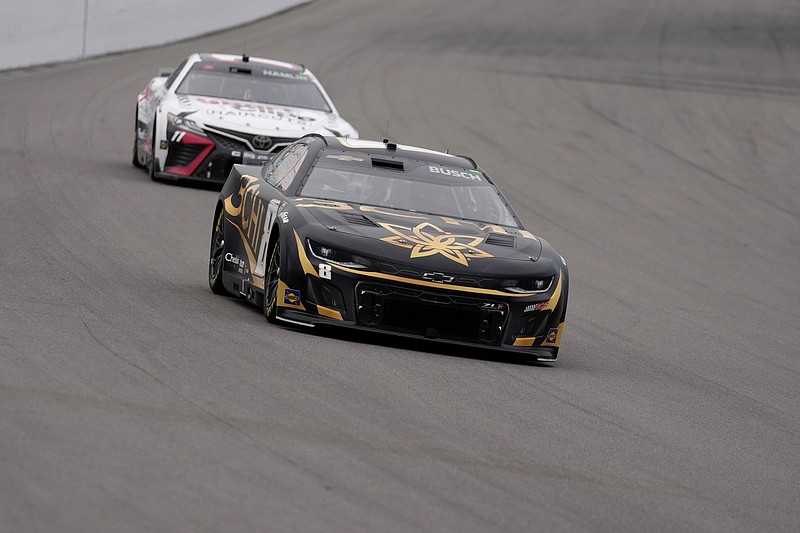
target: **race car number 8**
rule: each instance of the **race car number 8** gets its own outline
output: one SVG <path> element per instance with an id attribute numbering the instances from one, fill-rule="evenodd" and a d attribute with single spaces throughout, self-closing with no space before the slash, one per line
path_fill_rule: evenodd
<path id="1" fill-rule="evenodd" d="M 320 263 L 319 266 L 319 274 L 320 278 L 327 279 L 331 279 L 331 266 L 328 264 Z"/>

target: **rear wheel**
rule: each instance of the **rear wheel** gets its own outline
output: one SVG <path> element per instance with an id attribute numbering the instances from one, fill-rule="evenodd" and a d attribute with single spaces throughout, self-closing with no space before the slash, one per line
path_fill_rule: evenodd
<path id="1" fill-rule="evenodd" d="M 225 252 L 224 210 L 220 209 L 219 214 L 214 224 L 212 235 L 210 250 L 209 271 L 209 285 L 212 291 L 217 294 L 224 295 L 227 293 L 222 280 L 223 264 Z"/>
<path id="2" fill-rule="evenodd" d="M 138 107 L 137 109 L 135 119 L 134 139 L 132 153 L 132 163 L 134 167 L 139 168 L 145 167 L 140 163 L 139 158 L 138 146 L 139 142 L 138 135 L 139 124 L 138 117 Z"/>
<path id="3" fill-rule="evenodd" d="M 272 251 L 265 279 L 265 292 L 263 302 L 263 313 L 269 323 L 275 323 L 277 320 L 276 316 L 277 310 L 278 286 L 280 275 L 280 242 L 276 241 Z"/>

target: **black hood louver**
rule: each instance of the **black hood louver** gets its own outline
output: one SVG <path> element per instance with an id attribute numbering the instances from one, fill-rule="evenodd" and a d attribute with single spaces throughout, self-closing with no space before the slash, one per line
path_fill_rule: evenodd
<path id="1" fill-rule="evenodd" d="M 362 214 L 356 213 L 341 212 L 340 215 L 344 218 L 347 223 L 355 225 L 369 226 L 374 227 L 378 227 L 378 224 L 373 221 Z"/>
<path id="2" fill-rule="evenodd" d="M 516 246 L 516 239 L 514 236 L 510 235 L 496 233 L 492 233 L 487 236 L 485 240 L 485 244 L 508 247 L 512 247 L 512 248 Z"/>

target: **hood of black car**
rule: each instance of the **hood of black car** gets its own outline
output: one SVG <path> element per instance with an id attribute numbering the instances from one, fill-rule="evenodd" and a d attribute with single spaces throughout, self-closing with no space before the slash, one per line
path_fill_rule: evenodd
<path id="1" fill-rule="evenodd" d="M 476 267 L 478 271 L 498 260 L 536 262 L 542 253 L 542 241 L 526 230 L 495 225 L 463 219 L 398 210 L 388 208 L 312 199 L 299 199 L 296 205 L 306 209 L 324 226 L 341 235 L 364 237 L 375 240 L 375 252 L 388 260 L 396 260 L 404 263 L 413 262 L 435 263 L 445 270 Z M 374 255 L 365 249 L 364 254 Z"/>

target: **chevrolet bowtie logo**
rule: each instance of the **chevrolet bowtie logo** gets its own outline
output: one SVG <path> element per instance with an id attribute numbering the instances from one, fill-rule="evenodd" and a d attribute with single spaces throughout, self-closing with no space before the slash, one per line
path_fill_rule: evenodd
<path id="1" fill-rule="evenodd" d="M 437 283 L 450 283 L 454 280 L 454 276 L 449 276 L 439 272 L 430 272 L 422 274 L 422 278 L 428 281 L 431 281 Z"/>

